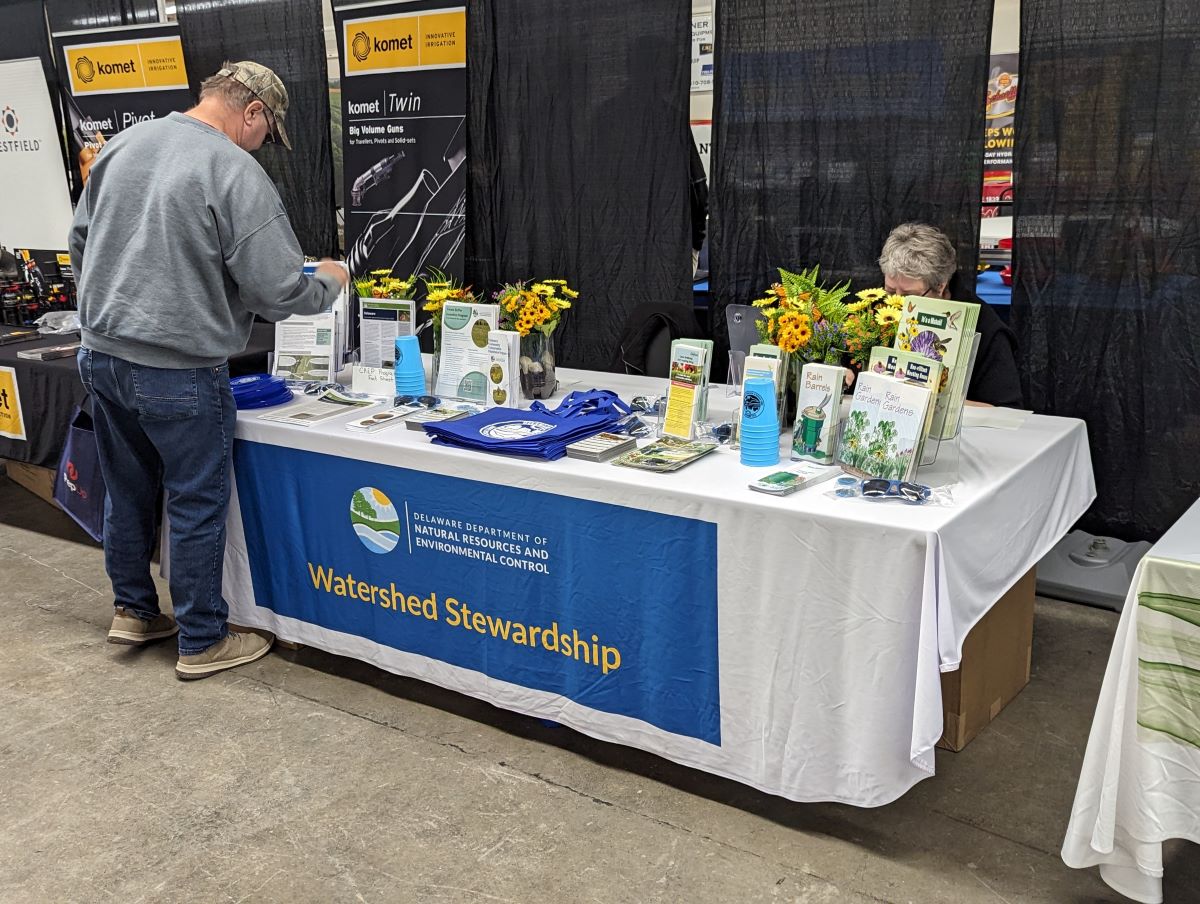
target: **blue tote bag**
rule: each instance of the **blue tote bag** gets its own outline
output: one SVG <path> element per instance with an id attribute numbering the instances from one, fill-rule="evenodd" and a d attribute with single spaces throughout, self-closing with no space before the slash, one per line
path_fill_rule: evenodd
<path id="1" fill-rule="evenodd" d="M 106 489 L 101 471 L 92 417 L 83 407 L 76 407 L 68 429 L 67 437 L 55 476 L 54 497 L 59 506 L 86 532 L 97 542 L 102 542 Z"/>

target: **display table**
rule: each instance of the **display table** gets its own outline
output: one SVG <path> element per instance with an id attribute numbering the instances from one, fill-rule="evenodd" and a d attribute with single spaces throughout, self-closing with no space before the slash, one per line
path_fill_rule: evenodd
<path id="1" fill-rule="evenodd" d="M 1139 565 L 1119 623 L 1092 726 L 1062 855 L 1067 865 L 1080 869 L 1099 865 L 1101 876 L 1111 887 L 1134 900 L 1155 904 L 1162 901 L 1162 841 L 1178 838 L 1200 843 L 1200 505 L 1198 501 L 1151 549 Z"/>
<path id="2" fill-rule="evenodd" d="M 232 621 L 436 684 L 793 799 L 873 806 L 888 803 L 934 772 L 934 746 L 944 731 L 939 672 L 957 668 L 966 633 L 1067 531 L 1095 496 L 1085 425 L 1077 420 L 1032 416 L 1015 431 L 967 427 L 958 454 L 950 449 L 922 480 L 953 485 L 953 505 L 920 507 L 828 497 L 829 483 L 780 499 L 747 490 L 749 480 L 765 471 L 740 466 L 736 450 L 722 449 L 681 471 L 664 475 L 568 459 L 550 463 L 492 456 L 439 446 L 403 426 L 364 437 L 343 427 L 353 414 L 313 428 L 277 425 L 246 411 L 239 416 L 224 584 Z M 562 390 L 610 387 L 626 398 L 663 391 L 663 380 L 561 370 Z M 714 387 L 710 406 L 728 412 L 736 401 Z"/>
<path id="3" fill-rule="evenodd" d="M 0 365 L 15 368 L 27 440 L 22 441 L 0 436 L 0 457 L 47 468 L 56 468 L 75 407 L 87 397 L 73 356 L 45 361 L 28 360 L 17 357 L 18 352 L 79 341 L 77 335 L 53 337 L 0 346 Z M 264 371 L 266 364 L 266 355 L 274 346 L 274 325 L 256 323 L 246 350 L 230 359 L 230 371 L 233 376 Z"/>

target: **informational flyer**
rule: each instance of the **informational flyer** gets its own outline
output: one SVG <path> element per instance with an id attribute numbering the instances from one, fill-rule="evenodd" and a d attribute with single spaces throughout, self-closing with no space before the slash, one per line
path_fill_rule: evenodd
<path id="1" fill-rule="evenodd" d="M 346 395 L 336 390 L 330 390 L 314 400 L 299 406 L 293 406 L 259 415 L 259 419 L 301 426 L 312 426 L 361 409 L 370 407 L 380 404 L 376 398 L 364 399 Z"/>
<path id="2" fill-rule="evenodd" d="M 312 381 L 329 381 L 336 373 L 335 357 L 336 325 L 336 315 L 331 313 L 308 316 L 294 316 L 275 324 L 275 353 L 272 374 L 289 380 Z"/>
<path id="3" fill-rule="evenodd" d="M 492 362 L 488 346 L 489 331 L 498 329 L 499 309 L 498 305 L 482 305 L 447 301 L 443 308 L 441 330 L 440 357 L 435 395 L 484 403 L 487 397 L 488 374 Z"/>
<path id="4" fill-rule="evenodd" d="M 401 277 L 437 269 L 461 280 L 466 216 L 466 6 L 437 0 L 369 3 L 333 0 L 335 23 L 343 67 L 341 93 L 347 259 L 354 277 L 384 268 Z"/>
<path id="5" fill-rule="evenodd" d="M 395 361 L 395 337 L 413 335 L 414 325 L 415 303 L 410 300 L 360 298 L 360 363 L 369 367 L 392 367 Z"/>

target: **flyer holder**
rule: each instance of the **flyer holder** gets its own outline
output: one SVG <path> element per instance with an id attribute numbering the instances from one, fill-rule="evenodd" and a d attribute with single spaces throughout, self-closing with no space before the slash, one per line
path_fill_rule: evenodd
<path id="1" fill-rule="evenodd" d="M 727 305 L 725 313 L 729 339 L 729 373 L 726 383 L 726 396 L 741 396 L 744 371 L 744 363 L 751 346 L 758 342 L 759 338 L 756 324 L 759 316 L 759 310 L 750 305 Z"/>
<path id="2" fill-rule="evenodd" d="M 970 385 L 977 359 L 981 335 L 976 331 L 972 341 L 972 349 L 968 359 L 964 379 L 964 390 L 956 411 L 955 430 L 950 437 L 940 438 L 930 435 L 926 440 L 918 470 L 929 468 L 937 463 L 940 457 L 942 461 L 953 473 L 949 473 L 951 480 L 941 482 L 956 483 L 958 478 L 958 456 L 967 391 Z M 946 468 L 937 468 L 938 473 L 941 477 Z"/>

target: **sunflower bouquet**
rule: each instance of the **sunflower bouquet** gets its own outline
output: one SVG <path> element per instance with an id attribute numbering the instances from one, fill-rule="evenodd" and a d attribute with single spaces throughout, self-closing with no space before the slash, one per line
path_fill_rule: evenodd
<path id="1" fill-rule="evenodd" d="M 493 296 L 500 309 L 500 320 L 502 328 L 514 330 L 524 338 L 536 331 L 548 337 L 554 332 L 561 320 L 564 311 L 570 308 L 579 293 L 568 286 L 564 279 L 550 279 L 529 283 L 523 281 L 505 285 Z"/>
<path id="2" fill-rule="evenodd" d="M 364 298 L 411 300 L 415 293 L 417 278 L 414 274 L 405 279 L 400 279 L 393 276 L 391 269 L 378 269 L 370 272 L 368 276 L 354 279 L 354 285 L 358 296 Z"/>
<path id="3" fill-rule="evenodd" d="M 446 302 L 459 302 L 474 304 L 478 301 L 470 286 L 464 286 L 452 277 L 438 270 L 430 268 L 429 276 L 422 278 L 426 292 L 426 298 L 422 309 L 431 315 L 435 348 L 440 343 L 442 314 Z"/>
<path id="4" fill-rule="evenodd" d="M 894 342 L 904 300 L 902 296 L 888 293 L 884 288 L 871 288 L 856 292 L 855 301 L 845 305 L 848 315 L 843 324 L 846 347 L 854 364 L 861 369 L 868 364 L 872 348 L 880 346 L 891 347 Z"/>
<path id="5" fill-rule="evenodd" d="M 761 342 L 778 346 L 782 351 L 803 361 L 824 361 L 838 354 L 844 346 L 843 327 L 849 312 L 843 300 L 850 293 L 849 281 L 832 287 L 825 286 L 819 280 L 819 265 L 796 273 L 780 268 L 780 282 L 773 284 L 765 297 L 751 303 L 760 310 L 756 325 Z"/>

